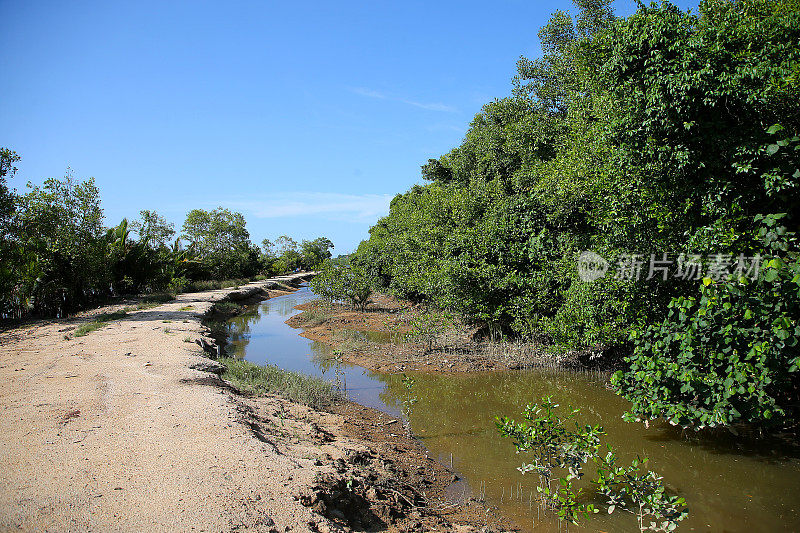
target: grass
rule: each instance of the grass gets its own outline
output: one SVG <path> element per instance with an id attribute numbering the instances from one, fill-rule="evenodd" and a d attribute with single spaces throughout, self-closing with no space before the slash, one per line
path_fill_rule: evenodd
<path id="1" fill-rule="evenodd" d="M 255 278 L 230 279 L 228 280 L 213 280 L 193 281 L 188 283 L 184 288 L 182 292 L 187 293 L 208 291 L 241 286 L 246 284 L 255 279 Z"/>
<path id="2" fill-rule="evenodd" d="M 119 320 L 127 316 L 127 310 L 121 310 L 110 313 L 104 313 L 97 315 L 93 321 L 83 324 L 75 329 L 72 335 L 74 337 L 79 337 L 84 336 L 103 327 L 113 320 Z"/>
<path id="3" fill-rule="evenodd" d="M 312 309 L 301 312 L 298 316 L 298 320 L 301 325 L 309 327 L 316 327 L 326 322 L 331 316 L 324 311 L 319 309 Z"/>
<path id="4" fill-rule="evenodd" d="M 239 390 L 252 394 L 274 394 L 295 402 L 315 408 L 322 408 L 342 398 L 341 392 L 331 383 L 322 379 L 295 372 L 284 370 L 272 365 L 259 365 L 246 361 L 229 358 L 223 358 L 219 360 L 227 368 L 221 376 Z"/>
<path id="5" fill-rule="evenodd" d="M 239 314 L 243 310 L 243 306 L 234 302 L 230 301 L 225 301 L 214 304 L 214 312 L 226 315 L 234 315 Z"/>
<path id="6" fill-rule="evenodd" d="M 334 337 L 336 341 L 336 346 L 339 351 L 343 353 L 351 352 L 364 347 L 367 342 L 367 338 L 365 333 L 355 330 L 342 329 L 335 332 Z"/>

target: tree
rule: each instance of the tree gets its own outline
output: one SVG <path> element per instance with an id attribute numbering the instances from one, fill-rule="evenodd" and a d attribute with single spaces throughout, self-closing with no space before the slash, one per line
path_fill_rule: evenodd
<path id="1" fill-rule="evenodd" d="M 13 225 L 17 199 L 15 194 L 7 187 L 7 178 L 13 178 L 17 170 L 14 165 L 21 159 L 15 152 L 3 147 L 0 151 L 0 317 L 12 312 L 10 298 L 19 268 L 20 251 L 18 244 L 14 239 Z"/>
<path id="2" fill-rule="evenodd" d="M 277 246 L 280 254 L 282 255 L 289 251 L 297 251 L 297 247 L 298 245 L 296 241 L 290 237 L 286 235 L 281 235 L 276 241 Z"/>
<path id="3" fill-rule="evenodd" d="M 369 302 L 369 298 L 373 292 L 370 280 L 362 264 L 356 260 L 348 258 L 339 258 L 335 260 L 328 259 L 322 264 L 318 273 L 310 282 L 315 294 L 331 302 L 346 302 L 363 312 Z"/>
<path id="4" fill-rule="evenodd" d="M 243 214 L 220 207 L 211 211 L 195 209 L 188 213 L 182 229 L 184 238 L 189 242 L 189 248 L 206 266 L 211 277 L 215 279 L 238 277 L 254 274 L 257 269 L 258 252 L 252 248 Z"/>
<path id="5" fill-rule="evenodd" d="M 41 187 L 28 184 L 30 191 L 20 198 L 18 216 L 19 230 L 17 238 L 24 255 L 16 295 L 18 307 L 42 315 L 61 315 L 75 310 L 107 294 L 104 231 L 102 226 L 103 218 L 99 194 L 92 178 L 76 183 L 70 170 L 63 179 L 47 179 Z"/>
<path id="6" fill-rule="evenodd" d="M 5 148 L 0 148 L 0 238 L 8 233 L 7 228 L 15 209 L 15 194 L 7 187 L 7 179 L 13 178 L 17 170 L 14 164 L 20 161 L 20 156 L 15 152 Z"/>
<path id="7" fill-rule="evenodd" d="M 143 210 L 140 213 L 140 220 L 134 221 L 130 224 L 130 229 L 138 234 L 139 240 L 154 250 L 166 245 L 175 234 L 174 224 L 168 222 L 155 211 Z"/>
<path id="8" fill-rule="evenodd" d="M 304 269 L 309 270 L 313 270 L 319 267 L 325 260 L 330 258 L 332 254 L 330 250 L 334 248 L 333 242 L 325 237 L 320 237 L 311 241 L 302 241 L 300 246 L 301 264 Z"/>

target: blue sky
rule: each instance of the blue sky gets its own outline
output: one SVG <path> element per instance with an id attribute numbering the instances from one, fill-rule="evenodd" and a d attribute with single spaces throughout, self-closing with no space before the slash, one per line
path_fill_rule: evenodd
<path id="1" fill-rule="evenodd" d="M 459 144 L 473 115 L 488 101 L 509 94 L 517 57 L 539 55 L 537 32 L 555 9 L 572 9 L 569 1 L 423 2 L 148 2 L 0 0 L 0 73 L 0 145 L 16 150 L 23 158 L 11 186 L 23 191 L 26 183 L 64 175 L 69 166 L 78 178 L 94 177 L 100 189 L 108 226 L 124 217 L 135 218 L 141 209 L 154 209 L 180 227 L 188 209 L 224 206 L 244 212 L 253 241 L 289 234 L 300 240 L 324 235 L 335 242 L 335 253 L 350 253 L 379 217 L 387 214 L 390 199 L 420 180 L 419 166 Z M 632 0 L 615 1 L 617 15 L 631 14 L 635 4 Z M 683 9 L 697 2 L 677 2 Z"/>

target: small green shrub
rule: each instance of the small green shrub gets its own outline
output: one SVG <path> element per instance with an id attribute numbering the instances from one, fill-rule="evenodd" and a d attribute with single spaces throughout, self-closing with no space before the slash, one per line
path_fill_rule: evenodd
<path id="1" fill-rule="evenodd" d="M 426 352 L 431 351 L 435 342 L 444 334 L 450 330 L 455 326 L 455 319 L 451 314 L 444 311 L 434 311 L 428 309 L 411 318 L 410 329 L 406 335 L 406 339 L 411 342 L 418 342 L 426 345 Z"/>
<path id="2" fill-rule="evenodd" d="M 599 494 L 605 497 L 609 515 L 618 509 L 629 511 L 636 516 L 639 530 L 670 532 L 688 515 L 684 499 L 667 493 L 661 477 L 650 471 L 641 471 L 648 458 L 634 460 L 629 466 L 618 466 L 618 458 L 610 444 L 606 455 L 599 454 L 601 438 L 605 433 L 601 426 L 582 425 L 574 420 L 575 430 L 568 428 L 566 423 L 577 416 L 579 409 L 568 409 L 569 413 L 563 418 L 558 413 L 558 404 L 553 403 L 552 397 L 544 397 L 541 402 L 526 406 L 523 422 L 518 423 L 506 417 L 497 419 L 497 427 L 501 434 L 512 439 L 518 452 L 525 454 L 533 460 L 518 468 L 522 473 L 535 472 L 539 478 L 538 491 L 541 495 L 540 505 L 557 512 L 560 520 L 578 525 L 580 517 L 587 519 L 599 511 L 594 504 L 587 503 L 573 483 L 584 476 L 584 465 L 591 461 L 597 465 L 598 478 L 593 481 Z"/>
<path id="3" fill-rule="evenodd" d="M 341 259 L 335 260 L 327 259 L 321 266 L 318 273 L 309 283 L 316 294 L 325 300 L 331 302 L 345 302 L 357 309 L 364 311 L 372 293 L 372 280 L 362 262 L 349 259 Z"/>

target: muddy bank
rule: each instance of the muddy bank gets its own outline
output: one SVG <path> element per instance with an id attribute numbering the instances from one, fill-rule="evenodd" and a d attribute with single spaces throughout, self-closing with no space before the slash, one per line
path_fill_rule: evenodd
<path id="1" fill-rule="evenodd" d="M 515 370 L 529 368 L 595 368 L 599 360 L 591 351 L 566 353 L 558 355 L 547 352 L 541 344 L 516 342 L 496 342 L 477 339 L 478 329 L 459 325 L 437 337 L 431 350 L 424 344 L 405 338 L 415 317 L 422 309 L 385 295 L 375 294 L 364 312 L 356 311 L 346 306 L 314 301 L 296 307 L 305 312 L 294 316 L 286 322 L 290 326 L 303 329 L 301 336 L 335 347 L 346 362 L 383 373 L 414 372 L 467 372 Z M 342 331 L 354 333 L 343 335 Z"/>

